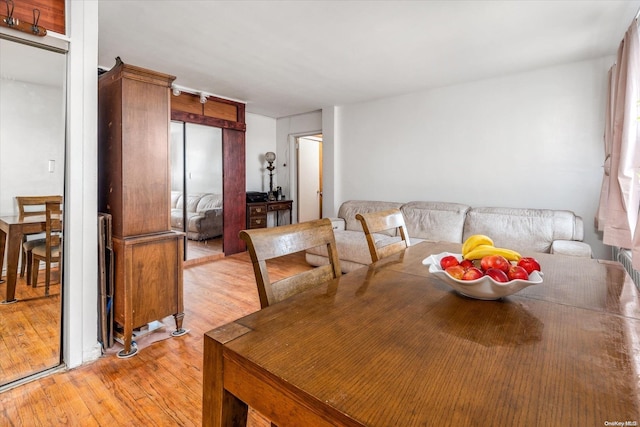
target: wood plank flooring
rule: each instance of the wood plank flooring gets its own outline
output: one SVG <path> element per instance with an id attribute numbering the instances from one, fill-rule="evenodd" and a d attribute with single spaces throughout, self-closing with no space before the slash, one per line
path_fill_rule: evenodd
<path id="1" fill-rule="evenodd" d="M 26 373 L 34 373 L 58 365 L 60 360 L 59 352 L 61 316 L 60 297 L 60 288 L 56 271 L 50 289 L 50 295 L 46 297 L 44 287 L 44 271 L 39 274 L 38 286 L 34 288 L 26 285 L 24 278 L 18 278 L 15 294 L 18 301 L 12 304 L 0 305 L 0 383 L 4 384 L 20 378 Z M 0 285 L 0 300 L 4 299 L 7 284 L 3 281 Z"/>
<path id="2" fill-rule="evenodd" d="M 170 426 L 201 426 L 202 368 L 203 334 L 211 329 L 260 309 L 252 267 L 247 253 L 241 253 L 208 263 L 184 269 L 185 327 L 191 331 L 187 335 L 160 341 L 140 350 L 137 355 L 129 359 L 119 359 L 114 355 L 104 356 L 96 361 L 66 372 L 57 373 L 0 393 L 0 425 L 7 426 Z M 297 254 L 270 264 L 270 275 L 273 280 L 311 268 L 306 263 L 302 254 Z M 269 422 L 251 410 L 250 423 L 254 426 L 268 426 Z"/>
<path id="3" fill-rule="evenodd" d="M 187 244 L 186 251 L 186 260 L 184 266 L 188 267 L 219 259 L 224 257 L 223 248 L 223 241 L 222 237 L 215 238 L 201 241 L 186 239 Z"/>

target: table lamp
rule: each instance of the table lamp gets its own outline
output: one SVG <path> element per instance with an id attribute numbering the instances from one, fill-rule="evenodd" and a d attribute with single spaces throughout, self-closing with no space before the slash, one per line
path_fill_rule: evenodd
<path id="1" fill-rule="evenodd" d="M 269 185 L 269 198 L 272 199 L 274 198 L 273 189 L 273 172 L 275 168 L 273 164 L 276 158 L 276 154 L 273 152 L 267 152 L 265 155 L 265 160 L 270 164 L 267 166 L 267 170 L 269 170 L 269 176 L 270 180 Z"/>

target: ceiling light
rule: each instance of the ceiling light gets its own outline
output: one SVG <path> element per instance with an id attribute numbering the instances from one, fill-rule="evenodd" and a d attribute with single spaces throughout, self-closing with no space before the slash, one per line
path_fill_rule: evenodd
<path id="1" fill-rule="evenodd" d="M 201 92 L 200 95 L 200 102 L 203 104 L 207 102 L 207 95 L 204 95 L 206 94 Z"/>

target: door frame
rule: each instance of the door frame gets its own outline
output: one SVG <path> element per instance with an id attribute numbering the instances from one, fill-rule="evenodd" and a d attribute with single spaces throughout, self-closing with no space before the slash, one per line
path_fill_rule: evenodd
<path id="1" fill-rule="evenodd" d="M 318 130 L 301 132 L 299 133 L 292 133 L 288 135 L 288 150 L 289 148 L 288 161 L 290 166 L 289 171 L 289 187 L 290 199 L 294 201 L 297 205 L 298 184 L 297 180 L 298 172 L 296 143 L 298 138 L 308 136 L 323 134 L 322 129 Z M 292 223 L 298 223 L 298 215 L 297 208 L 292 211 Z"/>
<path id="2" fill-rule="evenodd" d="M 305 144 L 310 143 L 315 144 L 315 148 L 319 150 L 314 155 L 314 159 L 309 158 L 310 162 L 305 162 L 305 166 L 314 167 L 313 163 L 317 161 L 316 167 L 318 172 L 317 181 L 318 185 L 315 189 L 315 203 L 309 203 L 309 215 L 314 211 L 313 215 L 313 219 L 318 219 L 322 218 L 323 190 L 323 139 L 322 134 L 316 134 L 309 136 L 296 137 L 296 153 L 297 163 L 300 164 L 301 160 L 301 142 L 306 140 Z M 298 201 L 297 208 L 299 218 L 303 210 L 303 197 L 302 190 L 313 192 L 314 188 L 301 188 L 301 177 L 306 175 L 306 173 L 302 174 L 298 173 L 296 176 L 296 180 L 298 191 L 297 195 Z M 307 155 L 312 156 L 309 152 Z M 311 202 L 311 198 L 307 201 Z"/>

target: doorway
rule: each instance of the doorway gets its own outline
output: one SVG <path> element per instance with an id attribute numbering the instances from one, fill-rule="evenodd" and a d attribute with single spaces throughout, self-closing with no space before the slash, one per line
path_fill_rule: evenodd
<path id="1" fill-rule="evenodd" d="M 301 136 L 296 138 L 297 180 L 298 222 L 308 221 L 321 218 L 322 216 L 322 187 L 323 183 L 322 174 L 322 134 L 313 134 L 315 135 Z"/>
<path id="2" fill-rule="evenodd" d="M 185 233 L 185 241 L 184 256 L 185 266 L 208 261 L 224 256 L 223 247 L 223 198 L 222 133 L 222 129 L 215 127 L 177 121 L 171 121 L 171 228 Z"/>

